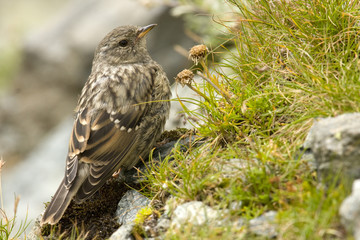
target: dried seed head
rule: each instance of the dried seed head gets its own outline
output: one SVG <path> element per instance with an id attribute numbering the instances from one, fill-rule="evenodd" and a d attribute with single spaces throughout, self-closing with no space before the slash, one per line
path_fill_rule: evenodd
<path id="1" fill-rule="evenodd" d="M 193 72 L 188 69 L 184 69 L 184 70 L 177 74 L 176 78 L 175 79 L 176 82 L 181 84 L 182 86 L 187 85 L 191 85 L 191 83 L 193 80 L 194 75 Z"/>
<path id="2" fill-rule="evenodd" d="M 200 44 L 202 45 L 196 45 L 191 48 L 189 52 L 189 58 L 196 64 L 198 64 L 199 60 L 203 59 L 206 55 L 208 52 L 208 48 L 204 45 Z"/>

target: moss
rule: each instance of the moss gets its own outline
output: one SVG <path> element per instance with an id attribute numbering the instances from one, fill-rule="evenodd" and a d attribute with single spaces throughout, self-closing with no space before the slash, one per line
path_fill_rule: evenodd
<path id="1" fill-rule="evenodd" d="M 147 237 L 151 236 L 152 237 L 157 235 L 157 234 L 154 229 L 160 216 L 160 212 L 150 207 L 144 207 L 138 212 L 134 221 L 135 225 L 133 231 L 134 236 L 143 236 Z"/>
<path id="2" fill-rule="evenodd" d="M 148 217 L 152 214 L 153 210 L 153 209 L 149 207 L 145 207 L 141 209 L 137 214 L 135 220 L 134 219 L 135 224 L 143 224 L 146 218 Z"/>
<path id="3" fill-rule="evenodd" d="M 119 202 L 124 193 L 130 188 L 112 177 L 103 187 L 88 200 L 81 204 L 76 204 L 72 202 L 64 214 L 63 218 L 55 226 L 46 225 L 42 227 L 42 234 L 45 239 L 57 239 L 60 237 L 67 238 L 74 234 L 78 236 L 82 235 L 86 235 L 85 239 L 105 239 L 111 236 L 111 234 L 119 228 L 119 225 L 114 215 L 116 211 L 118 202 Z"/>

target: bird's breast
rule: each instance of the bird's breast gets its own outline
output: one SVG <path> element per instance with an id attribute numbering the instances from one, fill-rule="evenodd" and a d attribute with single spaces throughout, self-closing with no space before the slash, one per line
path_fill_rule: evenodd
<path id="1" fill-rule="evenodd" d="M 125 64 L 117 66 L 107 65 L 103 65 L 100 71 L 95 71 L 97 74 L 91 74 L 88 81 L 90 84 L 83 92 L 81 98 L 94 99 L 89 103 L 91 108 L 102 109 L 118 109 L 134 105 L 143 104 L 151 100 L 151 98 L 154 88 L 154 80 L 151 67 L 143 64 Z"/>

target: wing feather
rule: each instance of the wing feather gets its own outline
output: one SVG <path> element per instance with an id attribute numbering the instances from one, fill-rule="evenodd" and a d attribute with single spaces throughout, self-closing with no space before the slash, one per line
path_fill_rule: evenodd
<path id="1" fill-rule="evenodd" d="M 123 160 L 126 159 L 126 155 L 133 150 L 133 148 L 137 135 L 127 131 L 121 130 L 117 127 L 115 123 L 113 122 L 96 131 L 91 137 L 91 145 L 90 143 L 81 155 L 91 159 L 90 175 L 83 183 L 75 197 L 77 201 L 82 201 L 88 198 L 100 188 L 122 164 Z M 95 137 L 99 137 L 96 142 Z M 137 115 L 141 116 L 140 111 Z M 107 114 L 105 111 L 101 114 Z M 104 135 L 101 134 L 103 129 Z"/>
<path id="2" fill-rule="evenodd" d="M 69 150 L 66 162 L 66 168 L 64 182 L 66 188 L 69 189 L 73 182 L 76 177 L 78 169 L 78 155 L 83 151 L 84 151 L 87 145 L 87 142 L 90 136 L 90 116 L 87 109 L 85 109 L 78 115 L 76 120 L 75 120 L 69 144 Z"/>

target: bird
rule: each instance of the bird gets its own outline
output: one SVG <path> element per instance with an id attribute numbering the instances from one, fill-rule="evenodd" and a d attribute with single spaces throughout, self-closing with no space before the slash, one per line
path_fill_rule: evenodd
<path id="1" fill-rule="evenodd" d="M 161 134 L 169 114 L 171 93 L 169 80 L 161 66 L 150 57 L 146 45 L 146 36 L 157 24 L 151 24 L 143 27 L 129 25 L 117 27 L 108 33 L 100 42 L 95 51 L 91 72 L 81 92 L 75 111 L 75 118 L 70 138 L 66 160 L 65 175 L 53 198 L 44 211 L 40 224 L 49 224 L 53 225 L 59 222 L 68 206 L 73 199 L 76 203 L 84 202 L 100 189 L 111 176 L 120 169 L 126 171 L 132 168 L 141 158 L 145 159 Z"/>

